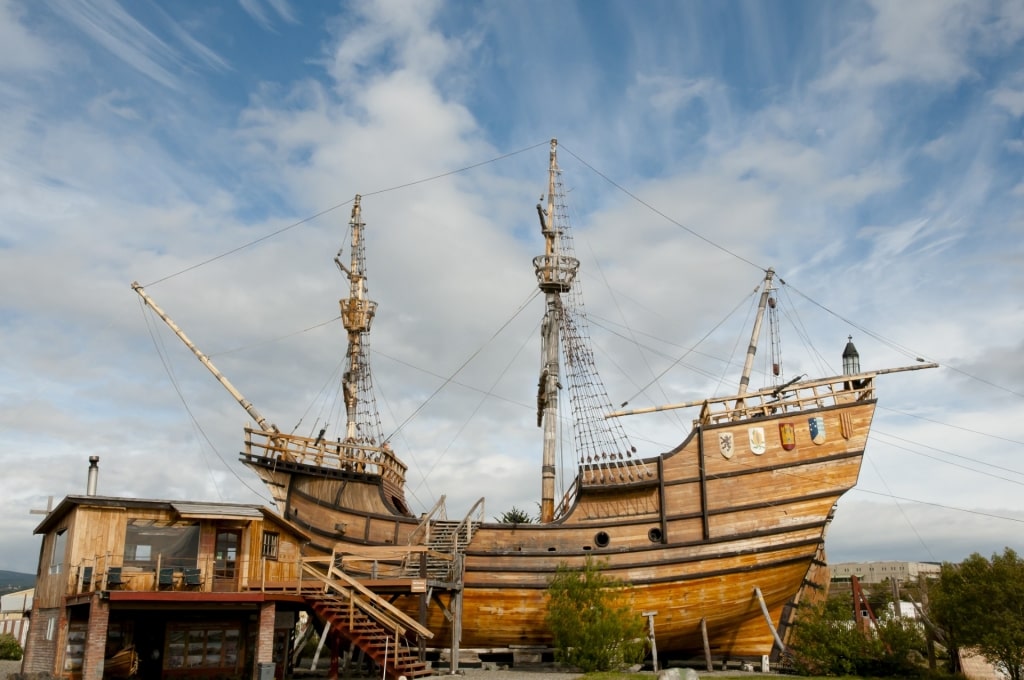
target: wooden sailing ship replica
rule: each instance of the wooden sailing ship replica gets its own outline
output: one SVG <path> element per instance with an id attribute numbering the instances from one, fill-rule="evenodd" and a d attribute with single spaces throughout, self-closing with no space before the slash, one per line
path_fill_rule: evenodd
<path id="1" fill-rule="evenodd" d="M 774 309 L 773 271 L 767 270 L 752 339 L 736 395 L 649 409 L 699 408 L 692 430 L 678 446 L 656 455 L 640 456 L 628 441 L 611 408 L 595 372 L 575 280 L 579 263 L 572 255 L 555 140 L 551 145 L 546 206 L 537 205 L 546 250 L 534 260 L 538 285 L 546 300 L 537 417 L 543 432 L 542 491 L 539 522 L 508 524 L 484 521 L 482 498 L 462 519 L 448 519 L 443 497 L 430 512 L 414 517 L 405 499 L 406 466 L 383 438 L 371 382 L 368 339 L 377 304 L 367 298 L 363 225 L 358 195 L 351 214 L 351 260 L 335 259 L 349 282 L 348 297 L 340 301 L 342 321 L 348 335 L 348 360 L 342 388 L 348 420 L 344 433 L 311 437 L 282 433 L 246 401 L 136 283 L 138 293 L 175 331 L 256 420 L 256 427 L 246 428 L 242 461 L 257 473 L 269 489 L 281 513 L 316 537 L 310 548 L 335 555 L 346 570 L 372 578 L 422 577 L 430 591 L 431 606 L 424 611 L 418 597 L 397 596 L 396 603 L 421 616 L 438 644 L 490 650 L 551 645 L 545 620 L 547 587 L 558 566 L 581 567 L 589 557 L 605 562 L 605 573 L 631 586 L 628 597 L 638 616 L 653 613 L 653 634 L 659 652 L 731 659 L 761 656 L 782 648 L 790 607 L 809 585 L 821 589 L 824 535 L 837 499 L 856 484 L 876 402 L 875 379 L 879 374 L 921 368 L 926 365 L 862 372 L 849 344 L 842 375 L 752 390 L 748 387 L 762 319 Z M 563 376 L 568 384 L 577 451 L 575 478 L 564 497 L 555 498 L 555 458 L 559 421 L 559 392 Z M 420 546 L 415 559 L 405 559 L 407 546 Z"/>

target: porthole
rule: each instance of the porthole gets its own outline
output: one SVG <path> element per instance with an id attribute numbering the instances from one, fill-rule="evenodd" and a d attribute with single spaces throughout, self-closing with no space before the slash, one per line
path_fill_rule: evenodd
<path id="1" fill-rule="evenodd" d="M 609 535 L 605 531 L 601 531 L 595 534 L 594 541 L 595 545 L 599 548 L 603 548 L 608 546 L 610 539 Z"/>
<path id="2" fill-rule="evenodd" d="M 649 529 L 648 535 L 649 539 L 652 543 L 662 543 L 663 535 L 661 529 L 657 527 Z"/>

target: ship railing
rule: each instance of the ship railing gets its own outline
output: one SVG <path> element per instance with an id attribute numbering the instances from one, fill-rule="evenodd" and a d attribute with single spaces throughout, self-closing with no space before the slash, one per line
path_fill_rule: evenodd
<path id="1" fill-rule="evenodd" d="M 694 422 L 694 426 L 708 425 L 782 414 L 793 413 L 875 399 L 874 373 L 850 376 L 841 376 L 802 382 L 796 382 L 776 388 L 768 388 L 744 394 L 708 399 L 700 403 L 701 407 L 700 415 Z"/>
<path id="2" fill-rule="evenodd" d="M 570 509 L 575 500 L 579 490 L 579 476 L 577 476 L 563 496 L 554 513 L 554 518 L 557 519 L 565 515 Z"/>
<path id="3" fill-rule="evenodd" d="M 315 438 L 292 434 L 286 434 L 247 427 L 245 431 L 245 456 L 251 458 L 255 456 L 318 467 L 377 475 L 400 487 L 404 485 L 407 467 L 395 454 L 387 443 L 381 445 L 353 440 L 329 440 L 322 437 Z"/>
<path id="4" fill-rule="evenodd" d="M 452 554 L 459 552 L 459 546 L 468 544 L 472 539 L 475 528 L 484 521 L 484 514 L 485 498 L 481 497 L 474 504 L 454 530 L 451 537 L 452 543 Z"/>
<path id="5" fill-rule="evenodd" d="M 414 531 L 410 535 L 407 545 L 424 545 L 429 544 L 431 536 L 431 527 L 433 522 L 438 521 L 443 521 L 447 519 L 445 506 L 446 496 L 442 495 L 435 504 L 431 510 L 423 515 L 420 522 Z"/>

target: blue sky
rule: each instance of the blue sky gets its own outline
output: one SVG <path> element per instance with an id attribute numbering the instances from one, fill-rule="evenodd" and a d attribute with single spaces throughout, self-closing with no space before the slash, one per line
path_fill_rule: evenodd
<path id="1" fill-rule="evenodd" d="M 532 508 L 539 493 L 540 432 L 533 427 L 539 302 L 516 314 L 535 286 L 530 260 L 541 248 L 533 207 L 546 182 L 547 139 L 558 136 L 599 364 L 612 401 L 651 405 L 727 393 L 738 379 L 748 295 L 769 265 L 784 279 L 784 366 L 788 376 L 836 372 L 845 338 L 853 334 L 866 369 L 905 365 L 922 356 L 944 367 L 880 379 L 879 410 L 858 487 L 843 498 L 827 541 L 832 559 L 950 559 L 1020 547 L 1024 474 L 1022 254 L 1024 186 L 1024 8 L 1013 2 L 297 2 L 266 0 L 212 3 L 87 0 L 41 3 L 0 0 L 0 327 L 5 351 L 0 354 L 0 568 L 31 571 L 39 549 L 28 510 L 84 488 L 88 455 L 101 455 L 101 494 L 258 502 L 266 497 L 254 476 L 235 461 L 247 416 L 173 337 L 142 314 L 129 283 L 138 279 L 253 402 L 284 429 L 315 427 L 317 395 L 336 367 L 343 342 L 340 326 L 328 324 L 345 289 L 331 260 L 345 239 L 350 199 L 364 193 L 371 296 L 381 304 L 372 343 L 383 425 L 410 466 L 410 499 L 419 511 L 447 493 L 450 516 L 460 516 L 484 493 L 491 517 L 512 506 Z M 641 454 L 654 455 L 681 441 L 693 413 L 624 421 Z M 642 388 L 693 345 L 699 349 L 643 392 Z M 509 155 L 504 159 L 412 186 L 384 191 Z M 430 400 L 441 380 L 455 375 L 454 385 Z"/>

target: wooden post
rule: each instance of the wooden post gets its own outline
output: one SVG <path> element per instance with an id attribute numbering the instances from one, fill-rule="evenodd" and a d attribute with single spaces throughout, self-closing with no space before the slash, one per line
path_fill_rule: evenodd
<path id="1" fill-rule="evenodd" d="M 419 604 L 419 614 L 418 621 L 422 626 L 426 627 L 428 608 L 428 589 L 424 587 L 424 592 L 420 593 Z M 427 555 L 425 551 L 420 553 L 419 567 L 420 577 L 426 581 L 428 574 L 428 570 Z M 422 662 L 426 660 L 426 642 L 423 635 L 418 634 L 418 660 Z"/>
<path id="2" fill-rule="evenodd" d="M 453 614 L 452 625 L 451 657 L 450 668 L 450 674 L 454 675 L 459 673 L 459 666 L 460 648 L 462 624 L 462 592 L 461 588 L 453 592 L 452 599 L 453 600 L 451 609 Z"/>
<path id="3" fill-rule="evenodd" d="M 330 622 L 325 624 L 325 625 L 312 660 L 310 668 L 311 671 L 315 672 L 319 657 L 327 639 L 328 634 L 330 630 Z M 312 620 L 309 624 L 312 625 Z"/>
<path id="4" fill-rule="evenodd" d="M 768 626 L 772 633 L 773 637 L 781 652 L 785 652 L 785 646 L 782 641 L 771 618 L 765 601 L 759 587 L 755 586 L 754 588 L 754 592 L 759 602 L 763 615 Z"/>
<path id="5" fill-rule="evenodd" d="M 700 621 L 700 626 L 702 637 L 705 659 L 706 665 L 706 669 L 709 673 L 713 671 L 713 665 L 709 642 L 709 638 L 707 629 L 706 618 L 702 617 Z"/>
<path id="6" fill-rule="evenodd" d="M 658 612 L 656 611 L 644 611 L 641 615 L 648 618 L 649 628 L 649 636 L 652 652 L 653 670 L 656 674 L 659 670 L 654 625 L 654 618 Z"/>

